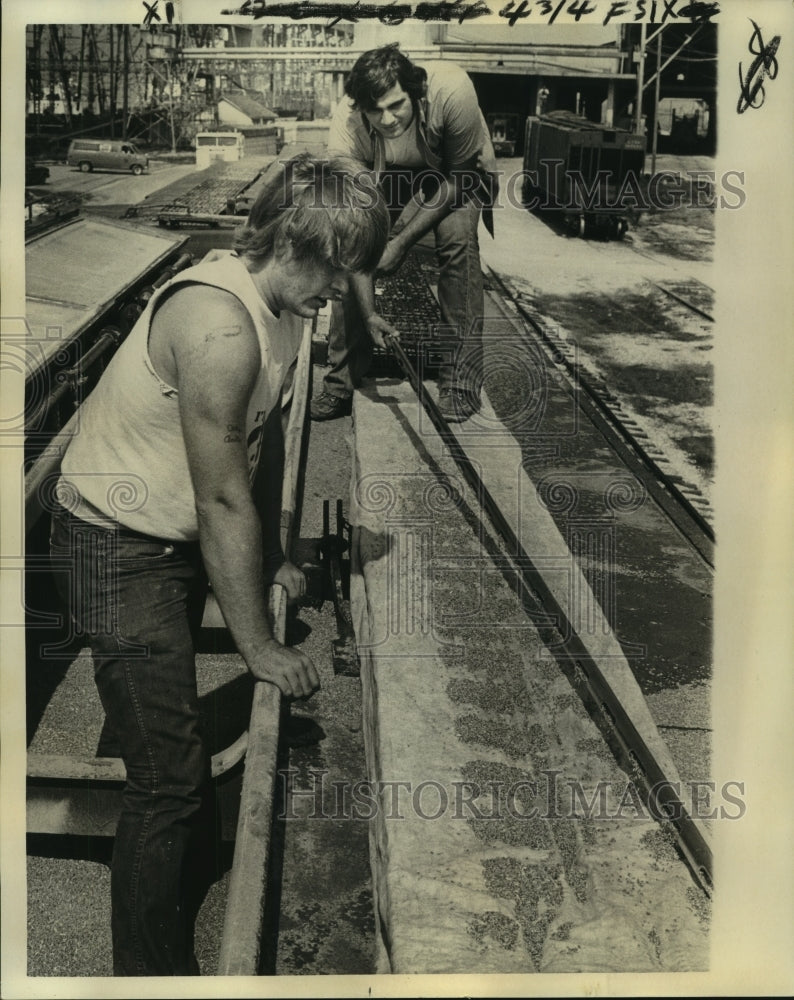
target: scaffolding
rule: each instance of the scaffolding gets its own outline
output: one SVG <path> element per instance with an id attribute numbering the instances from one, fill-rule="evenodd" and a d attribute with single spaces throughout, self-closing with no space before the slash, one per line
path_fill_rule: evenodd
<path id="1" fill-rule="evenodd" d="M 40 134 L 43 126 L 61 124 L 63 138 L 105 129 L 110 137 L 126 139 L 132 122 L 146 122 L 150 130 L 165 125 L 172 148 L 176 147 L 185 126 L 205 104 L 204 94 L 197 91 L 196 82 L 201 75 L 199 65 L 185 63 L 180 56 L 184 45 L 207 44 L 207 26 L 169 26 L 153 31 L 131 25 L 50 25 L 29 25 L 27 33 L 27 107 L 30 133 Z"/>

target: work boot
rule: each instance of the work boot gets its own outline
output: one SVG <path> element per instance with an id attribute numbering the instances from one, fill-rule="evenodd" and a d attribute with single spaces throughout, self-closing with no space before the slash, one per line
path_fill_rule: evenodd
<path id="1" fill-rule="evenodd" d="M 448 424 L 466 421 L 480 409 L 480 401 L 475 398 L 473 394 L 461 388 L 451 387 L 440 388 L 439 395 L 439 411 Z"/>
<path id="2" fill-rule="evenodd" d="M 343 397 L 334 395 L 324 390 L 311 401 L 310 412 L 311 419 L 317 421 L 332 420 L 352 413 L 352 396 Z"/>

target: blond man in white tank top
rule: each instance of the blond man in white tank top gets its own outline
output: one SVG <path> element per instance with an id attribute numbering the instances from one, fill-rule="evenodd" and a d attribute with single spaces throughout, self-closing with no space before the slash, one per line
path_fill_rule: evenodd
<path id="1" fill-rule="evenodd" d="M 302 321 L 347 293 L 352 276 L 374 268 L 386 244 L 389 217 L 376 189 L 345 171 L 343 163 L 320 163 L 304 155 L 276 173 L 259 197 L 235 243 L 235 251 L 182 272 L 154 296 L 81 409 L 79 429 L 63 458 L 59 496 L 64 508 L 54 515 L 50 550 L 76 635 L 90 643 L 101 700 L 128 774 L 115 841 L 111 884 L 114 975 L 182 975 L 198 973 L 192 947 L 190 850 L 202 828 L 201 812 L 209 776 L 209 755 L 200 731 L 194 653 L 207 575 L 234 641 L 254 678 L 276 684 L 285 697 L 307 697 L 320 685 L 316 667 L 301 650 L 283 647 L 273 638 L 267 616 L 263 534 L 269 535 L 251 491 L 255 475 L 269 472 L 280 490 L 280 469 L 258 470 L 267 420 L 277 420 L 281 384 L 299 348 Z M 274 575 L 294 600 L 306 589 L 303 574 L 281 556 Z"/>

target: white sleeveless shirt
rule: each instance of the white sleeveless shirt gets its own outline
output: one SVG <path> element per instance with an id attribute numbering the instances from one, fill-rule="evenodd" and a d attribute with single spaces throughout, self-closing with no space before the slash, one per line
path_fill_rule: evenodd
<path id="1" fill-rule="evenodd" d="M 273 314 L 259 294 L 242 259 L 228 253 L 182 271 L 156 292 L 110 363 L 98 383 L 79 409 L 77 429 L 64 455 L 57 490 L 61 502 L 77 516 L 91 520 L 97 513 L 132 530 L 167 540 L 197 540 L 198 520 L 180 419 L 177 390 L 160 379 L 151 362 L 148 349 L 151 320 L 158 301 L 176 286 L 198 283 L 224 289 L 237 297 L 252 318 L 260 349 L 261 365 L 248 405 L 246 427 L 250 482 L 257 469 L 264 421 L 277 404 L 287 372 L 297 356 L 303 332 L 303 319 L 291 313 Z"/>

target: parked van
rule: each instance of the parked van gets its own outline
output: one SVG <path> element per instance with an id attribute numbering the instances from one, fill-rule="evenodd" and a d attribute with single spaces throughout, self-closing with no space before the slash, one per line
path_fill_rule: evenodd
<path id="1" fill-rule="evenodd" d="M 129 140 L 93 139 L 76 139 L 71 142 L 67 155 L 67 165 L 79 167 L 80 171 L 87 172 L 94 170 L 129 171 L 138 176 L 148 168 L 148 157 L 138 151 Z"/>

